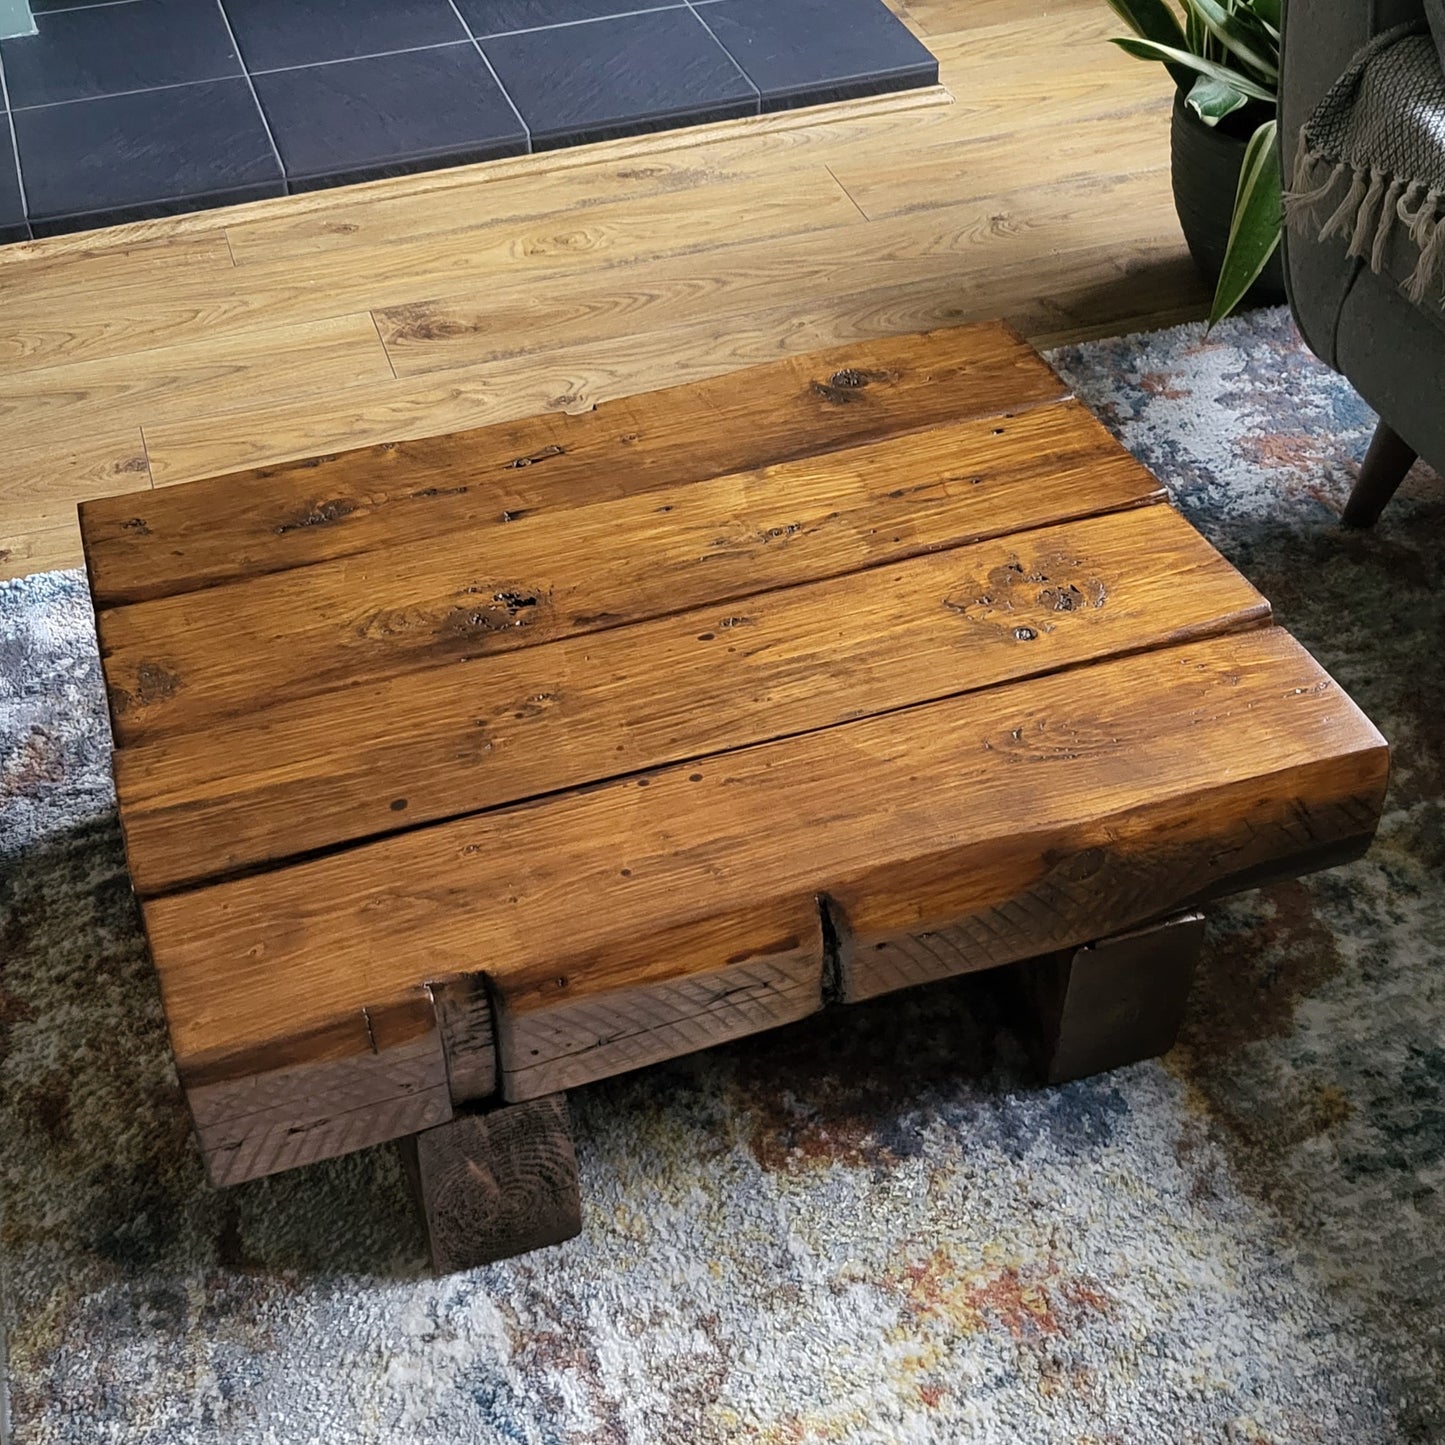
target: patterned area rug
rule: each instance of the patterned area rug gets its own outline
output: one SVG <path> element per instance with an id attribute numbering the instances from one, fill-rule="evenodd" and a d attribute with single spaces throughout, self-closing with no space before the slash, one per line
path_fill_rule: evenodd
<path id="1" fill-rule="evenodd" d="M 1377 1442 L 1445 1439 L 1445 647 L 1445 488 L 1420 468 L 1374 534 L 1342 534 L 1336 519 L 1373 420 L 1348 387 L 1307 355 L 1282 311 L 1229 322 L 1207 341 L 1196 326 L 1063 350 L 1055 363 L 1380 724 L 1398 753 L 1381 840 L 1363 863 L 1238 899 L 1216 912 L 1183 1043 L 1167 1059 L 1052 1091 L 1034 1089 L 978 978 L 863 1006 L 573 1094 L 586 1233 L 560 1249 L 440 1281 L 429 1279 L 400 1171 L 390 1148 L 216 1193 L 205 1185 L 166 1050 L 159 1003 L 127 886 L 107 770 L 108 739 L 88 608 L 77 574 L 48 574 L 0 587 L 0 994 L 4 1308 L 16 1442 L 665 1442 Z"/>

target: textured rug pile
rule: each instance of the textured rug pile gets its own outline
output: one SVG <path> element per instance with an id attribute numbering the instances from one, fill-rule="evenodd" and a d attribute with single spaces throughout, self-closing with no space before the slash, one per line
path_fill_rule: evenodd
<path id="1" fill-rule="evenodd" d="M 1197 327 L 1064 349 L 1054 362 L 1374 718 L 1397 749 L 1391 798 L 1377 847 L 1358 865 L 1238 898 L 1216 912 L 1182 1044 L 1166 1059 L 1052 1091 L 1036 1090 L 976 978 L 860 1007 L 573 1094 L 586 1230 L 568 1246 L 435 1281 L 390 1148 L 216 1193 L 205 1185 L 167 1053 L 160 1007 L 122 863 L 93 630 L 79 575 L 50 573 L 0 587 L 0 1258 L 12 1432 L 18 1445 L 58 1442 L 585 1442 L 779 1442 L 1377 1442 L 1445 1440 L 1445 488 L 1422 467 L 1372 534 L 1343 534 L 1336 520 L 1374 420 L 1348 387 L 1306 355 L 1284 312 L 1258 312 L 1204 337 Z"/>

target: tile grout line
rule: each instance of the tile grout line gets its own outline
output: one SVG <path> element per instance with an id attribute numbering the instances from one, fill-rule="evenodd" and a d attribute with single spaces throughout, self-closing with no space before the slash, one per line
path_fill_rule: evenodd
<path id="1" fill-rule="evenodd" d="M 171 83 L 148 87 L 141 87 L 99 95 L 80 96 L 65 100 L 42 103 L 12 108 L 12 113 L 19 114 L 68 106 L 85 104 L 125 97 L 188 88 L 201 85 L 216 84 L 231 80 L 247 78 L 244 69 L 231 74 Z"/>
<path id="2" fill-rule="evenodd" d="M 686 0 L 686 7 L 729 61 L 752 90 L 757 101 L 757 113 L 761 115 L 763 111 L 761 90 L 737 59 L 718 37 L 692 0 Z"/>
<path id="3" fill-rule="evenodd" d="M 27 237 L 33 241 L 34 233 L 30 221 L 30 212 L 20 157 L 13 113 L 9 103 L 8 86 L 4 67 L 3 56 L 0 56 L 0 102 L 4 105 L 11 146 L 11 153 L 14 164 L 22 216 L 22 220 Z"/>
<path id="4" fill-rule="evenodd" d="M 471 40 L 468 35 L 457 39 L 425 45 L 310 62 L 294 65 L 250 69 L 246 72 L 252 76 L 265 76 L 353 63 L 363 61 L 417 53 L 424 53 L 439 49 L 470 45 Z"/>
<path id="5" fill-rule="evenodd" d="M 688 0 L 665 0 L 664 4 L 640 5 L 633 9 L 600 16 L 585 17 L 575 20 L 539 25 L 519 27 L 508 30 L 487 32 L 475 39 L 494 39 L 526 34 L 533 34 L 597 24 L 638 15 L 658 13 L 669 10 L 691 8 Z"/>
<path id="6" fill-rule="evenodd" d="M 65 6 L 58 6 L 38 13 L 34 18 L 38 21 L 42 16 L 51 14 L 70 13 L 81 10 L 109 8 L 123 4 L 135 3 L 135 0 L 96 0 L 91 4 L 80 4 Z"/>
<path id="7" fill-rule="evenodd" d="M 489 57 L 454 0 L 448 0 L 448 4 L 462 25 L 474 48 L 523 129 L 526 142 L 526 152 L 530 154 L 535 153 L 532 130 L 522 114 L 518 106 L 497 73 Z"/>
<path id="8" fill-rule="evenodd" d="M 289 191 L 289 177 L 269 122 L 261 103 L 243 53 L 221 0 L 215 2 L 244 78 L 278 167 L 279 177 Z"/>

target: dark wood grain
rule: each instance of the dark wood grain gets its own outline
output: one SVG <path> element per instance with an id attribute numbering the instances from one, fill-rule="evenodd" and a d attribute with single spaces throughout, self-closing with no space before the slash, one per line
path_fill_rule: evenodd
<path id="1" fill-rule="evenodd" d="M 410 1157 L 444 1269 L 498 1257 L 576 1232 L 575 1160 L 558 1126 L 558 1091 L 929 979 L 1045 958 L 1026 971 L 1050 1021 L 1049 1069 L 1061 1078 L 1161 1044 L 1182 1000 L 1179 966 L 1155 966 L 1180 929 L 1140 942 L 1131 929 L 1263 879 L 1331 864 L 1366 847 L 1379 820 L 1388 765 L 1384 741 L 1316 663 L 1270 620 L 1267 602 L 1163 502 L 1158 484 L 1004 327 L 886 341 L 536 422 L 333 457 L 85 510 L 122 825 L 161 983 L 173 1048 L 213 1179 L 228 1183 L 417 1131 Z"/>
<path id="2" fill-rule="evenodd" d="M 217 1185 L 231 1184 L 338 1156 L 442 1123 L 453 1113 L 442 1040 L 426 990 L 417 989 L 388 1006 L 362 1009 L 299 1035 L 285 1035 L 257 1049 L 193 1060 L 181 1073 L 208 1176 Z"/>
<path id="3" fill-rule="evenodd" d="M 426 986 L 433 1002 L 446 1066 L 447 1079 L 452 1101 L 455 1105 L 480 1102 L 491 1097 L 497 1089 L 495 1020 L 484 973 L 459 974 Z"/>
<path id="4" fill-rule="evenodd" d="M 402 1142 L 403 1160 L 415 1186 L 426 1225 L 434 1267 L 439 1274 L 474 1268 L 527 1251 L 563 1242 L 581 1232 L 581 1220 L 576 1161 L 565 1097 L 556 1095 L 519 1104 L 460 1114 L 450 1122 Z"/>

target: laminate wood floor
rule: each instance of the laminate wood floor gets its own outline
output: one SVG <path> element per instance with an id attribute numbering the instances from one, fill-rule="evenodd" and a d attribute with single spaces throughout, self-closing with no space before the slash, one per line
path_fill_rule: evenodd
<path id="1" fill-rule="evenodd" d="M 896 0 L 895 6 L 940 58 L 943 88 L 410 177 L 0 249 L 0 577 L 80 563 L 77 501 L 371 443 L 437 434 L 551 409 L 565 411 L 837 343 L 1002 315 L 1038 345 L 1197 318 L 1207 307 L 1174 218 L 1168 175 L 1168 82 L 1162 70 L 1128 59 L 1104 41 L 1118 26 L 1102 0 Z"/>

